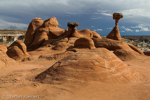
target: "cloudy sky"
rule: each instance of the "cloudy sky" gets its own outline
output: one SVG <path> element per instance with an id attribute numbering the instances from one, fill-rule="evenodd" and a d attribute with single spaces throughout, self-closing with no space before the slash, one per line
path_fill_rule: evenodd
<path id="1" fill-rule="evenodd" d="M 67 23 L 70 22 L 79 22 L 80 24 L 77 28 L 78 30 L 87 28 L 91 30 L 91 31 L 95 31 L 99 33 L 101 35 L 107 35 L 112 29 L 115 25 L 115 21 L 113 20 L 112 15 L 115 12 L 122 13 L 125 17 L 119 21 L 119 28 L 121 35 L 150 35 L 150 0 L 0 0 L 0 29 L 27 29 L 28 25 L 31 21 L 32 19 L 36 17 L 40 17 L 44 20 L 45 20 L 53 16 L 55 16 L 60 24 L 59 27 L 66 29 L 67 29 Z"/>

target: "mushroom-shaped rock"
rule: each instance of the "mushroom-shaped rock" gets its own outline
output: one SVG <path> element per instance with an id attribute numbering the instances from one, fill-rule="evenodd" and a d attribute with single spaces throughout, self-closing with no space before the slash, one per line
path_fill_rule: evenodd
<path id="1" fill-rule="evenodd" d="M 113 18 L 115 21 L 115 25 L 117 26 L 119 22 L 120 19 L 124 17 L 123 16 L 121 13 L 115 13 L 113 14 Z"/>
<path id="2" fill-rule="evenodd" d="M 37 17 L 33 19 L 30 23 L 27 30 L 25 37 L 25 41 L 24 42 L 28 48 L 30 46 L 34 40 L 35 34 L 36 29 L 40 27 L 40 25 L 41 27 L 44 21 L 42 20 L 40 19 L 42 18 L 37 18 Z"/>
<path id="3" fill-rule="evenodd" d="M 36 81 L 39 81 L 43 83 L 58 84 L 68 82 L 66 83 L 73 82 L 72 83 L 88 81 L 98 81 L 106 83 L 127 83 L 139 81 L 142 79 L 142 75 L 135 71 L 117 57 L 111 52 L 104 48 L 100 48 L 96 49 L 86 50 L 74 53 L 62 59 L 57 62 L 52 66 L 37 76 L 35 78 Z"/>
<path id="4" fill-rule="evenodd" d="M 75 22 L 68 22 L 68 25 L 66 26 L 70 27 L 74 27 L 79 26 L 79 23 Z"/>
<path id="5" fill-rule="evenodd" d="M 27 51 L 26 45 L 20 40 L 16 40 L 15 42 L 11 44 L 8 48 L 7 55 L 12 58 L 16 60 L 19 60 L 25 57 L 28 57 L 29 55 Z"/>
<path id="6" fill-rule="evenodd" d="M 79 23 L 72 22 L 68 22 L 67 27 L 68 25 L 68 30 L 66 30 L 64 35 L 62 36 L 67 37 L 72 37 L 72 34 L 76 32 L 77 31 L 76 26 L 79 26 Z"/>
<path id="7" fill-rule="evenodd" d="M 80 38 L 76 40 L 74 44 L 74 47 L 77 48 L 87 48 L 91 49 L 95 48 L 93 40 L 89 38 Z"/>
<path id="8" fill-rule="evenodd" d="M 113 18 L 115 21 L 115 25 L 116 25 L 113 29 L 108 35 L 106 38 L 117 40 L 121 41 L 122 39 L 120 35 L 119 29 L 118 25 L 120 17 L 121 18 L 123 18 L 123 15 L 120 13 L 115 13 L 113 14 Z"/>

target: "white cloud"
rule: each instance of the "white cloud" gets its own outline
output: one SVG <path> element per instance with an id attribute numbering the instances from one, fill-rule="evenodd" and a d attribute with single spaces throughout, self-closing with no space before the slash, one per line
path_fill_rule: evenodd
<path id="1" fill-rule="evenodd" d="M 95 29 L 92 31 L 103 31 L 103 29 Z"/>
<path id="2" fill-rule="evenodd" d="M 102 15 L 107 16 L 112 16 L 112 14 L 106 13 L 101 13 Z"/>
<path id="3" fill-rule="evenodd" d="M 136 28 L 140 31 L 150 31 L 150 24 L 144 24 L 146 25 L 142 24 L 140 24 L 136 26 L 132 26 L 131 28 Z"/>
<path id="4" fill-rule="evenodd" d="M 120 27 L 123 28 L 125 28 L 125 26 Z"/>
<path id="5" fill-rule="evenodd" d="M 0 28 L 3 29 L 7 28 L 11 26 L 16 27 L 18 29 L 24 29 L 28 27 L 28 24 L 20 23 L 14 23 L 1 20 L 0 21 Z"/>
<path id="6" fill-rule="evenodd" d="M 129 17 L 135 18 L 136 17 L 145 17 L 150 18 L 150 12 L 145 9 L 140 8 L 138 9 L 133 9 L 123 10 L 122 13 L 124 16 Z"/>
<path id="7" fill-rule="evenodd" d="M 140 30 L 135 30 L 135 32 L 140 32 Z"/>
<path id="8" fill-rule="evenodd" d="M 103 17 L 93 17 L 90 19 L 101 19 Z"/>
<path id="9" fill-rule="evenodd" d="M 109 29 L 114 29 L 112 28 L 106 28 Z"/>
<path id="10" fill-rule="evenodd" d="M 90 27 L 94 27 L 96 26 L 92 26 Z"/>
<path id="11" fill-rule="evenodd" d="M 124 32 L 126 31 L 122 31 L 120 32 Z"/>
<path id="12" fill-rule="evenodd" d="M 133 32 L 133 30 L 129 28 L 127 28 L 124 26 L 121 27 L 121 28 L 128 32 Z"/>
<path id="13" fill-rule="evenodd" d="M 101 29 L 97 29 L 97 31 L 104 31 Z"/>

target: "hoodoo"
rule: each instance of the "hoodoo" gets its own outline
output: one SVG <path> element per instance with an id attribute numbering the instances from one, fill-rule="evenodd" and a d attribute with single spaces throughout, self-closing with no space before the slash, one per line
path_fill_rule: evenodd
<path id="1" fill-rule="evenodd" d="M 120 18 L 123 18 L 123 15 L 120 13 L 115 13 L 113 14 L 113 18 L 115 21 L 115 25 L 116 25 L 113 29 L 108 35 L 107 38 L 121 41 L 122 39 L 120 35 L 119 29 L 118 25 Z"/>

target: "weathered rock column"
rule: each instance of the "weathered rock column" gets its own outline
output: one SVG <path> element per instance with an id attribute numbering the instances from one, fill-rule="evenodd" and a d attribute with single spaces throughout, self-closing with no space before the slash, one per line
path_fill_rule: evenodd
<path id="1" fill-rule="evenodd" d="M 113 14 L 113 18 L 115 21 L 115 25 L 116 25 L 113 29 L 108 35 L 106 38 L 117 40 L 121 41 L 122 39 L 120 35 L 119 29 L 118 25 L 120 18 L 123 18 L 123 15 L 120 13 L 115 13 Z"/>
<path id="2" fill-rule="evenodd" d="M 69 22 L 68 21 L 68 25 L 66 26 L 68 26 L 68 30 L 65 34 L 65 37 L 72 37 L 73 34 L 77 31 L 76 26 L 79 26 L 79 23 L 77 23 L 71 22 L 73 23 Z"/>

